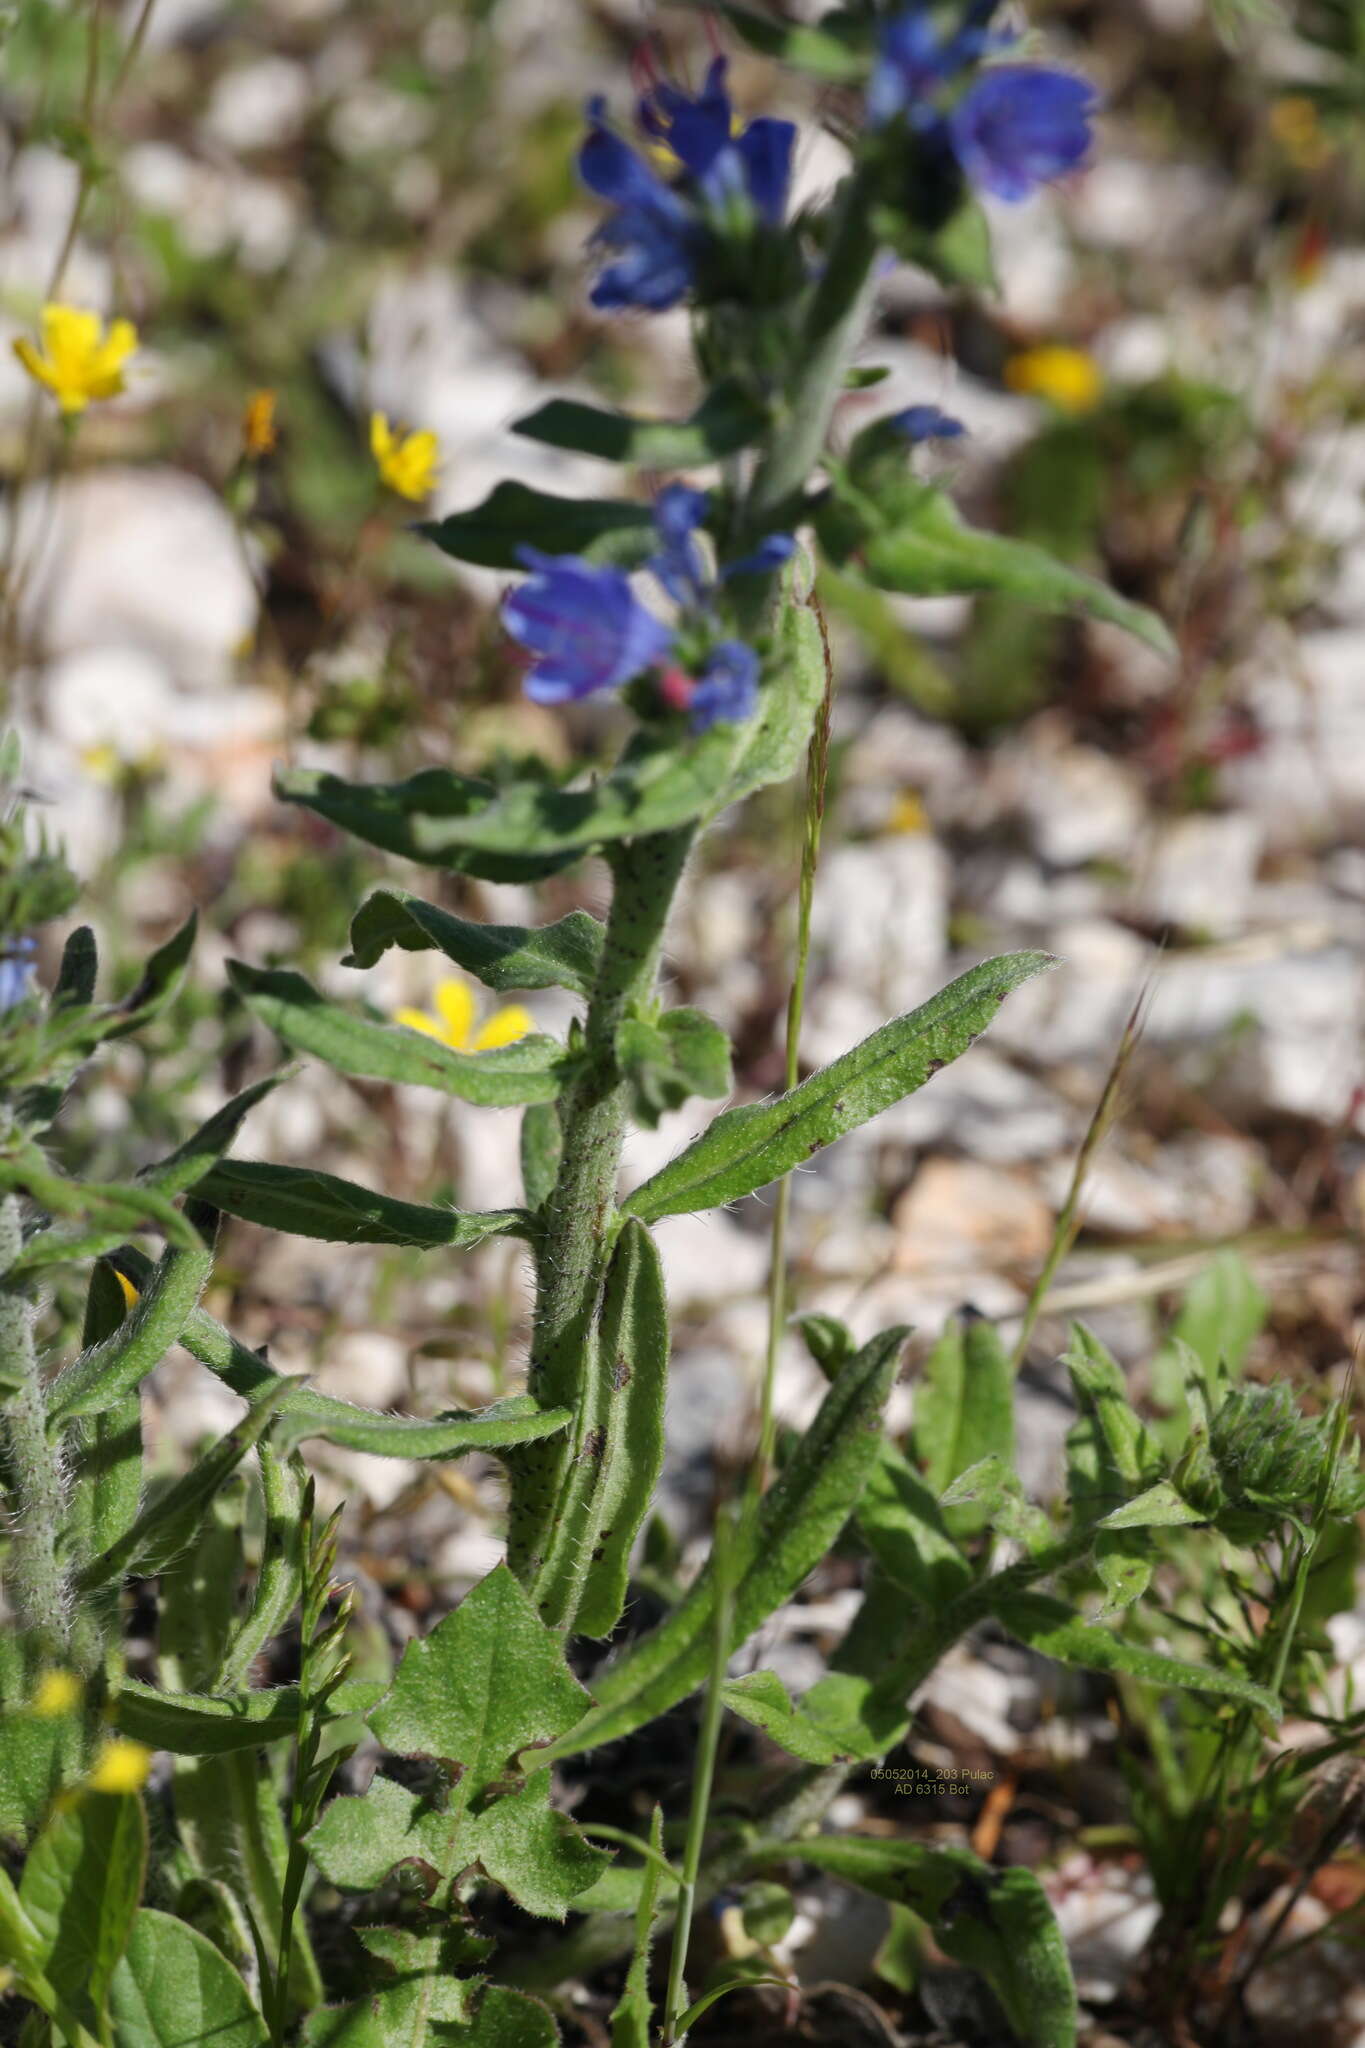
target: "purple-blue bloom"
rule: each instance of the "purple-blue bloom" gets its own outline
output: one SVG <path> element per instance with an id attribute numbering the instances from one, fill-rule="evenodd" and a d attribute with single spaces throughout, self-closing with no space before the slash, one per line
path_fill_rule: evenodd
<path id="1" fill-rule="evenodd" d="M 15 1007 L 26 999 L 30 992 L 34 968 L 35 941 L 30 936 L 20 936 L 0 941 L 0 1014 Z"/>
<path id="2" fill-rule="evenodd" d="M 963 436 L 966 430 L 963 424 L 931 404 L 916 404 L 888 417 L 886 424 L 914 444 L 930 440 L 954 439 Z"/>
<path id="3" fill-rule="evenodd" d="M 643 131 L 669 148 L 706 199 L 719 206 L 729 197 L 746 197 L 769 226 L 780 226 L 786 210 L 796 130 L 792 123 L 768 118 L 757 119 L 735 134 L 733 106 L 726 86 L 727 60 L 718 56 L 709 66 L 701 92 L 693 97 L 667 80 L 660 81 L 638 102 L 637 115 Z"/>
<path id="4" fill-rule="evenodd" d="M 926 7 L 913 6 L 885 25 L 880 39 L 878 56 L 868 88 L 867 111 L 872 126 L 881 126 L 901 113 L 918 125 L 936 118 L 928 103 L 937 88 L 990 49 L 1003 46 L 1011 38 L 990 36 L 978 16 L 988 17 L 994 9 L 976 10 L 956 33 L 944 38 Z"/>
<path id="5" fill-rule="evenodd" d="M 754 650 L 741 641 L 728 640 L 718 643 L 712 650 L 697 677 L 691 704 L 690 724 L 694 732 L 705 731 L 718 722 L 740 722 L 751 715 L 758 702 L 760 663 Z"/>
<path id="6" fill-rule="evenodd" d="M 626 683 L 664 658 L 672 644 L 672 631 L 635 598 L 627 575 L 619 569 L 596 566 L 575 555 L 555 556 L 524 546 L 518 556 L 532 574 L 503 600 L 502 616 L 508 631 L 536 657 L 525 684 L 527 695 L 541 704 L 558 704 Z"/>
<path id="7" fill-rule="evenodd" d="M 722 566 L 721 579 L 726 580 L 741 574 L 768 574 L 780 567 L 794 555 L 797 543 L 793 535 L 774 533 L 761 540 L 751 552 Z"/>
<path id="8" fill-rule="evenodd" d="M 619 256 L 604 268 L 591 293 L 592 302 L 607 311 L 636 306 L 660 312 L 680 302 L 693 282 L 701 240 L 699 227 L 689 206 L 619 137 L 604 125 L 604 104 L 599 98 L 589 105 L 590 131 L 579 152 L 579 172 L 588 188 L 618 209 L 597 230 L 593 240 Z"/>
<path id="9" fill-rule="evenodd" d="M 706 517 L 710 494 L 677 482 L 662 489 L 654 505 L 654 522 L 662 545 L 648 564 L 669 596 L 681 606 L 701 603 L 707 584 L 707 565 L 696 536 Z"/>
<path id="10" fill-rule="evenodd" d="M 1037 67 L 1008 65 L 986 70 L 946 117 L 949 139 L 966 176 L 974 185 L 1005 201 L 1022 201 L 1040 185 L 1075 168 L 1087 154 L 1091 141 L 1090 122 L 1096 107 L 1096 94 L 1087 82 L 1070 74 Z"/>

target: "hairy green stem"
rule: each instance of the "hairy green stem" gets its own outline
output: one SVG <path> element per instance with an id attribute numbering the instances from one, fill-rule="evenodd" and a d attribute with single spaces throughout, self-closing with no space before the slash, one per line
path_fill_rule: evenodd
<path id="1" fill-rule="evenodd" d="M 57 1549 L 66 1503 L 66 1489 L 59 1453 L 48 1434 L 47 1406 L 33 1331 L 35 1309 L 22 1293 L 6 1288 L 0 1277 L 0 1385 L 4 1391 L 4 1425 L 15 1490 L 10 1573 L 17 1612 L 40 1654 L 51 1656 L 66 1647 L 69 1614 L 68 1589 Z M 23 1247 L 18 1199 L 9 1195 L 0 1205 L 0 1276 L 11 1268 Z"/>

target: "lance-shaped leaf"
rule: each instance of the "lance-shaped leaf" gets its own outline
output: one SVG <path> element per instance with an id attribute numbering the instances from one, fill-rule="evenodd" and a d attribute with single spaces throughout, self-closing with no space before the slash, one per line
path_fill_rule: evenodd
<path id="1" fill-rule="evenodd" d="M 1169 660 L 1178 652 L 1167 628 L 1153 611 L 1119 596 L 1107 583 L 1073 569 L 1037 545 L 974 528 L 964 523 L 948 495 L 932 486 L 901 486 L 879 510 L 882 516 L 866 525 L 854 544 L 863 574 L 878 587 L 913 597 L 998 592 L 1045 611 L 1088 616 L 1122 627 Z M 840 523 L 845 508 L 835 505 L 821 521 L 822 539 L 829 536 L 836 561 L 844 559 L 851 535 Z"/>
<path id="2" fill-rule="evenodd" d="M 114 1543 L 83 1566 L 76 1579 L 77 1592 L 86 1592 L 126 1575 L 151 1576 L 163 1570 L 170 1561 L 193 1542 L 206 1507 L 266 1431 L 290 1389 L 284 1380 L 268 1390 L 236 1427 L 224 1434 L 212 1448 L 198 1456 L 188 1471 L 152 1501 Z"/>
<path id="3" fill-rule="evenodd" d="M 120 1732 L 152 1748 L 188 1756 L 210 1756 L 257 1750 L 267 1743 L 293 1737 L 299 1725 L 300 1706 L 298 1686 L 291 1686 L 216 1694 L 161 1691 L 145 1683 L 124 1678 L 110 1705 L 111 1719 Z M 325 1711 L 328 1720 L 367 1712 L 387 1688 L 378 1681 L 348 1680 L 329 1697 Z"/>
<path id="4" fill-rule="evenodd" d="M 645 562 L 658 543 L 649 506 L 605 497 L 575 501 L 512 481 L 503 481 L 477 506 L 433 522 L 418 522 L 413 529 L 455 559 L 490 568 L 512 570 L 523 567 L 520 550 L 528 544 L 548 554 L 576 554 L 597 562 L 633 567 Z"/>
<path id="5" fill-rule="evenodd" d="M 1009 1359 L 993 1325 L 978 1318 L 950 1321 L 930 1355 L 915 1394 L 914 1429 L 915 1448 L 931 1492 L 940 1496 L 963 1473 L 986 1458 L 996 1458 L 1008 1469 L 1014 1457 L 1013 1377 Z M 956 1537 L 972 1534 L 987 1525 L 988 1509 L 979 1499 L 970 1505 L 953 1506 L 945 1515 L 946 1528 Z"/>
<path id="6" fill-rule="evenodd" d="M 1278 1719 L 1282 1708 L 1274 1694 L 1236 1672 L 1192 1663 L 1133 1643 L 1107 1627 L 1086 1621 L 1065 1604 L 1047 1595 L 1014 1592 L 992 1607 L 1001 1625 L 1017 1639 L 1062 1663 L 1106 1673 L 1122 1673 L 1163 1689 L 1190 1690 L 1252 1706 Z"/>
<path id="7" fill-rule="evenodd" d="M 768 423 L 766 409 L 734 381 L 717 384 L 688 419 L 680 421 L 650 421 L 572 400 L 553 399 L 514 424 L 512 432 L 543 444 L 616 462 L 659 469 L 691 468 L 739 452 L 760 437 Z"/>
<path id="8" fill-rule="evenodd" d="M 777 615 L 769 664 L 772 674 L 764 690 L 757 716 L 743 731 L 748 735 L 734 770 L 721 795 L 717 809 L 741 801 L 763 787 L 786 781 L 803 763 L 815 717 L 824 696 L 828 679 L 824 640 L 815 608 L 795 599 L 795 571 L 790 565 L 784 580 L 785 598 Z"/>
<path id="9" fill-rule="evenodd" d="M 134 1920 L 127 1949 L 114 1974 L 110 2002 L 118 2048 L 186 2048 L 189 2043 L 212 2043 L 212 2048 L 266 2048 L 268 2031 L 242 1980 L 221 1952 L 203 1934 L 167 1913 L 144 1907 Z"/>
<path id="10" fill-rule="evenodd" d="M 43 1974 L 69 2006 L 98 2029 L 104 2014 L 114 1970 L 127 1945 L 142 1890 L 147 1858 L 147 1827 L 141 1799 L 135 1795 L 86 1793 L 57 1805 L 28 1854 L 19 1889 L 20 1902 L 37 1937 L 37 1955 Z"/>
<path id="11" fill-rule="evenodd" d="M 646 1222 L 732 1203 L 783 1176 L 806 1159 L 915 1090 L 976 1041 L 1010 991 L 1054 964 L 1049 955 L 1022 951 L 990 960 L 968 971 L 918 1009 L 885 1025 L 848 1053 L 772 1103 L 742 1106 L 723 1113 L 683 1152 L 627 1198 L 623 1210 Z"/>
<path id="12" fill-rule="evenodd" d="M 895 1374 L 906 1331 L 895 1328 L 878 1336 L 840 1373 L 800 1445 L 756 1513 L 748 1516 L 732 1540 L 733 1647 L 738 1648 L 796 1589 L 825 1554 L 854 1509 L 881 1442 L 880 1417 Z M 709 1563 L 677 1609 L 593 1681 L 597 1704 L 569 1734 L 523 1761 L 532 1768 L 612 1742 L 665 1712 L 704 1680 L 711 1664 L 716 1587 Z"/>
<path id="13" fill-rule="evenodd" d="M 854 1762 L 855 1752 L 846 1746 L 843 1730 L 822 1723 L 813 1712 L 794 1706 L 778 1673 L 761 1669 L 724 1683 L 721 1695 L 727 1708 L 764 1732 L 777 1745 L 804 1762 L 822 1766 Z"/>
<path id="14" fill-rule="evenodd" d="M 276 774 L 274 788 L 280 801 L 297 803 L 354 836 L 404 858 L 470 874 L 495 882 L 523 882 L 544 878 L 568 864 L 572 854 L 513 851 L 484 855 L 474 849 L 451 848 L 437 855 L 418 845 L 413 832 L 414 818 L 461 819 L 487 809 L 500 795 L 496 785 L 436 768 L 420 771 L 398 783 L 354 784 L 326 771 L 299 769 Z"/>
<path id="15" fill-rule="evenodd" d="M 536 1607 L 545 1620 L 595 1638 L 611 1634 L 624 1606 L 632 1545 L 651 1501 L 664 1456 L 663 1424 L 669 1343 L 666 1295 L 658 1251 L 645 1228 L 628 1222 L 613 1254 L 593 1342 L 592 1361 L 545 1559 L 532 1591 Z"/>
<path id="16" fill-rule="evenodd" d="M 527 1236 L 531 1221 L 524 1211 L 509 1210 L 468 1214 L 435 1206 L 408 1202 L 375 1192 L 320 1170 L 244 1160 L 224 1161 L 201 1179 L 197 1192 L 217 1210 L 289 1234 L 334 1242 L 467 1249 L 497 1235 Z"/>
<path id="17" fill-rule="evenodd" d="M 545 1627 L 507 1567 L 499 1564 L 430 1635 L 406 1648 L 389 1694 L 367 1718 L 382 1744 L 407 1758 L 424 1755 L 437 1760 L 437 1786 L 420 1792 L 378 1776 L 365 1797 L 333 1800 L 308 1840 L 323 1874 L 346 1890 L 371 1891 L 397 1866 L 414 1858 L 428 1867 L 429 1901 L 438 1911 L 452 1904 L 457 1878 L 476 1862 L 530 1912 L 558 1918 L 599 1875 L 607 1859 L 589 1846 L 566 1816 L 549 1807 L 546 1777 L 517 1782 L 512 1775 L 518 1752 L 553 1740 L 577 1719 L 587 1696 L 564 1665 L 561 1638 Z"/>
<path id="18" fill-rule="evenodd" d="M 1209 1521 L 1209 1514 L 1184 1500 L 1171 1482 L 1162 1480 L 1102 1518 L 1098 1525 L 1101 1530 L 1116 1530 L 1195 1525 Z"/>
<path id="19" fill-rule="evenodd" d="M 0 1164 L 0 1185 L 17 1186 L 60 1221 L 32 1237 L 9 1269 L 10 1281 L 26 1280 L 56 1265 L 97 1257 L 115 1248 L 131 1233 L 156 1227 L 170 1244 L 194 1251 L 200 1240 L 192 1224 L 164 1192 L 145 1184 L 69 1182 L 26 1153 Z"/>
<path id="20" fill-rule="evenodd" d="M 136 985 L 120 1003 L 111 1007 L 83 1011 L 73 1006 L 52 1012 L 46 1030 L 46 1041 L 54 1052 L 85 1052 L 106 1041 L 121 1038 L 141 1029 L 167 1006 L 180 986 L 196 935 L 197 917 L 193 911 L 183 925 L 149 959 Z"/>
<path id="21" fill-rule="evenodd" d="M 587 912 L 575 911 L 539 930 L 472 922 L 405 892 L 381 890 L 371 895 L 356 913 L 350 929 L 351 952 L 342 964 L 368 969 L 393 945 L 410 951 L 437 950 L 492 989 L 499 991 L 563 987 L 583 996 L 590 993 L 601 960 L 604 926 Z"/>
<path id="22" fill-rule="evenodd" d="M 162 1161 L 144 1170 L 138 1179 L 166 1196 L 188 1192 L 227 1152 L 248 1114 L 284 1080 L 288 1074 L 273 1074 L 244 1089 L 212 1114 L 202 1126 Z"/>
<path id="23" fill-rule="evenodd" d="M 114 1407 L 154 1369 L 184 1330 L 208 1278 L 212 1262 L 210 1249 L 201 1245 L 196 1251 L 169 1247 L 155 1267 L 148 1270 L 134 1310 L 107 1337 L 83 1350 L 54 1384 L 49 1414 L 57 1426 Z"/>
<path id="24" fill-rule="evenodd" d="M 1018 2041 L 1030 2048 L 1074 2048 L 1077 2026 L 1077 1999 L 1064 1939 L 1043 1889 L 1033 1874 L 1018 1867 L 995 1871 L 968 1850 L 900 1840 L 824 1836 L 792 1845 L 804 1860 L 880 1897 L 908 1907 L 929 1924 L 939 1945 L 951 1957 L 985 1978 Z M 764 1858 L 760 1850 L 754 1860 L 772 1861 L 772 1847 Z"/>
<path id="25" fill-rule="evenodd" d="M 311 1053 L 345 1074 L 393 1083 L 425 1086 L 485 1106 L 503 1106 L 553 1099 L 559 1093 L 563 1048 L 552 1038 L 536 1034 L 478 1054 L 452 1051 L 435 1039 L 402 1026 L 384 1024 L 331 1003 L 302 976 L 288 970 L 259 970 L 237 961 L 228 963 L 231 982 L 253 1013 L 291 1047 Z"/>

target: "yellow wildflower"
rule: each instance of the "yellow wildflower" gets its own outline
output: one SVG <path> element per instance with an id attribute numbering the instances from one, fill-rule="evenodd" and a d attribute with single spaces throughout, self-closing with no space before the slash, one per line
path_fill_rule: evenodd
<path id="1" fill-rule="evenodd" d="M 921 834 L 929 830 L 929 820 L 922 800 L 918 792 L 906 788 L 895 800 L 887 819 L 885 828 L 888 833 L 911 835 Z"/>
<path id="2" fill-rule="evenodd" d="M 386 416 L 378 411 L 371 414 L 370 431 L 371 450 L 383 482 L 401 496 L 414 502 L 423 500 L 433 488 L 440 453 L 438 439 L 433 431 L 395 433 Z"/>
<path id="3" fill-rule="evenodd" d="M 131 1739 L 117 1736 L 105 1745 L 87 1781 L 88 1788 L 93 1791 L 114 1794 L 132 1794 L 141 1790 L 148 1777 L 152 1755 L 151 1749 Z"/>
<path id="4" fill-rule="evenodd" d="M 138 346 L 137 330 L 128 319 L 111 321 L 106 335 L 103 321 L 97 313 L 54 302 L 42 308 L 42 350 L 25 337 L 14 340 L 14 351 L 29 375 L 54 394 L 64 415 L 80 414 L 91 401 L 112 398 L 125 389 L 124 364 Z"/>
<path id="5" fill-rule="evenodd" d="M 437 985 L 433 999 L 436 1016 L 406 1005 L 394 1013 L 394 1022 L 429 1036 L 457 1051 L 481 1052 L 511 1044 L 534 1030 L 534 1019 L 523 1006 L 513 1004 L 497 1010 L 476 1030 L 477 1004 L 467 984 L 453 978 L 445 978 Z"/>
<path id="6" fill-rule="evenodd" d="M 115 1278 L 118 1282 L 124 1297 L 126 1309 L 130 1310 L 138 1304 L 140 1297 L 139 1291 L 123 1272 L 114 1267 Z"/>
<path id="7" fill-rule="evenodd" d="M 244 450 L 248 459 L 257 459 L 271 452 L 277 444 L 276 417 L 277 395 L 272 389 L 259 389 L 250 394 L 243 413 L 242 430 Z"/>
<path id="8" fill-rule="evenodd" d="M 1332 156 L 1332 143 L 1323 132 L 1316 103 L 1305 94 L 1290 94 L 1277 99 L 1270 110 L 1269 125 L 1273 136 L 1295 168 L 1307 172 L 1319 170 Z"/>
<path id="9" fill-rule="evenodd" d="M 74 1711 L 79 1705 L 82 1695 L 81 1681 L 73 1672 L 54 1667 L 41 1673 L 28 1709 L 36 1717 L 47 1719 L 60 1718 Z"/>
<path id="10" fill-rule="evenodd" d="M 1099 401 L 1103 382 L 1099 368 L 1092 357 L 1084 351 L 1061 345 L 1046 345 L 1025 351 L 1010 358 L 1005 367 L 1005 382 L 1014 391 L 1048 400 L 1061 411 L 1078 414 L 1092 410 Z"/>

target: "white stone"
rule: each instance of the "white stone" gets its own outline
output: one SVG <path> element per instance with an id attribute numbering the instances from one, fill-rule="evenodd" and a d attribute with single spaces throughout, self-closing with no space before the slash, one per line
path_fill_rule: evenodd
<path id="1" fill-rule="evenodd" d="M 1020 764 L 1022 809 L 1034 847 L 1044 861 L 1056 867 L 1073 867 L 1104 857 L 1129 857 L 1144 817 L 1144 803 L 1138 778 L 1131 768 L 1107 754 L 1087 746 L 1062 744 L 1043 748 L 1028 747 Z"/>
<path id="2" fill-rule="evenodd" d="M 271 54 L 226 72 L 216 81 L 203 117 L 204 130 L 217 142 L 230 149 L 243 152 L 285 146 L 298 134 L 311 104 L 312 86 L 306 66 L 278 54 Z"/>
<path id="3" fill-rule="evenodd" d="M 949 869 L 945 850 L 928 834 L 890 836 L 872 843 L 839 846 L 822 861 L 813 907 L 812 932 L 818 974 L 827 981 L 869 992 L 881 1006 L 884 1017 L 902 1013 L 932 992 L 935 977 L 945 958 Z"/>
<path id="4" fill-rule="evenodd" d="M 1223 936 L 1242 929 L 1247 921 L 1265 835 L 1257 818 L 1240 811 L 1215 814 L 1196 814 L 1173 820 L 1160 827 L 1136 894 L 1144 914 L 1157 925 L 1171 925 L 1190 933 Z"/>

